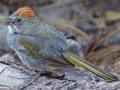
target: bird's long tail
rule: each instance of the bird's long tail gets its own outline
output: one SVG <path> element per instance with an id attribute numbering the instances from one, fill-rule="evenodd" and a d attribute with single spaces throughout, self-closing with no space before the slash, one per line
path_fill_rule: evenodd
<path id="1" fill-rule="evenodd" d="M 118 80 L 118 78 L 112 74 L 108 72 L 101 68 L 100 68 L 97 66 L 82 58 L 70 52 L 65 52 L 63 55 L 65 59 L 72 63 L 73 64 L 77 66 L 80 66 L 84 68 L 97 75 L 103 78 L 107 81 L 109 82 L 112 81 Z"/>

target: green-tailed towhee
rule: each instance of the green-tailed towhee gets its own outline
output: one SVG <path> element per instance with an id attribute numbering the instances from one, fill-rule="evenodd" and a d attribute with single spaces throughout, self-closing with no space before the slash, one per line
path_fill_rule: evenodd
<path id="1" fill-rule="evenodd" d="M 112 74 L 96 66 L 84 59 L 74 54 L 68 50 L 68 45 L 67 45 L 65 36 L 60 32 L 55 29 L 55 28 L 44 23 L 40 21 L 39 20 L 35 15 L 34 11 L 30 8 L 28 7 L 22 7 L 16 11 L 10 16 L 6 18 L 8 22 L 8 28 L 9 30 L 7 36 L 7 41 L 10 46 L 17 54 L 23 63 L 29 67 L 29 68 L 34 70 L 41 71 L 45 70 L 47 71 L 57 69 L 74 69 L 76 65 L 76 67 L 82 67 L 105 79 L 106 80 L 112 81 L 114 80 L 118 80 L 118 78 Z"/>

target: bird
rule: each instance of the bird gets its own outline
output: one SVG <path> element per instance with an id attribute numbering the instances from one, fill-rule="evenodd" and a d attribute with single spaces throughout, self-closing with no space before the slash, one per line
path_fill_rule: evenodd
<path id="1" fill-rule="evenodd" d="M 8 27 L 8 31 L 6 39 L 11 48 L 15 51 L 22 62 L 29 68 L 33 70 L 40 71 L 40 72 L 46 70 L 44 71 L 57 70 L 75 70 L 75 67 L 82 67 L 87 70 L 101 77 L 107 81 L 114 81 L 118 80 L 118 77 L 95 65 L 81 57 L 80 57 L 69 50 L 68 47 L 67 40 L 64 34 L 61 32 L 57 30 L 54 27 L 44 23 L 45 22 L 40 21 L 35 14 L 35 12 L 29 7 L 21 7 L 9 16 L 7 17 L 6 18 L 7 23 Z"/>

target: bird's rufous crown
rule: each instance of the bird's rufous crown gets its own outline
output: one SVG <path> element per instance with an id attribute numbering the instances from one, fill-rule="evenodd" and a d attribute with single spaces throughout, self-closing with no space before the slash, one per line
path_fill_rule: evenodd
<path id="1" fill-rule="evenodd" d="M 31 8 L 27 7 L 23 7 L 21 8 L 20 8 L 16 11 L 15 12 L 16 15 L 21 16 L 25 16 L 31 18 L 35 16 L 35 14 L 33 10 Z"/>

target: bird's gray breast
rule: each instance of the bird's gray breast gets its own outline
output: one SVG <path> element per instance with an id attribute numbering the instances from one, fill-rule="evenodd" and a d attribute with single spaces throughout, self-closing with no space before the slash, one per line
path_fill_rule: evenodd
<path id="1" fill-rule="evenodd" d="M 8 43 L 12 49 L 15 48 L 16 37 L 18 37 L 12 33 L 8 33 L 6 38 Z"/>
<path id="2" fill-rule="evenodd" d="M 8 33 L 6 38 L 8 43 L 13 50 L 17 49 L 18 50 L 25 50 L 25 48 L 21 46 L 19 42 L 20 42 L 20 40 L 19 36 L 20 38 L 19 34 L 12 33 Z"/>

